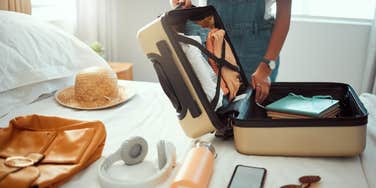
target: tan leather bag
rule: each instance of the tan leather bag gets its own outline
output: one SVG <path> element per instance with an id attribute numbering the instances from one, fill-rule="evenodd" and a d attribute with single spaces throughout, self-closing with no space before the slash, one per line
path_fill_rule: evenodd
<path id="1" fill-rule="evenodd" d="M 101 155 L 105 142 L 106 134 L 104 125 L 99 121 L 91 122 L 36 115 L 18 117 L 10 121 L 9 127 L 0 129 L 0 188 L 7 187 L 57 187 L 65 182 L 74 175 L 98 159 Z"/>

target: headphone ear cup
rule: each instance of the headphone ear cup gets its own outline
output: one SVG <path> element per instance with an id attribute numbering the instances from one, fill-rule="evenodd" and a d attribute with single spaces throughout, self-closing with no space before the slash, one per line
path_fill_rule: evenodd
<path id="1" fill-rule="evenodd" d="M 161 169 L 166 165 L 167 161 L 167 152 L 166 150 L 167 144 L 165 140 L 160 140 L 157 145 L 158 159 L 158 165 L 159 169 Z"/>
<path id="2" fill-rule="evenodd" d="M 134 137 L 127 140 L 122 144 L 120 153 L 122 159 L 126 165 L 132 165 L 137 164 L 143 161 L 147 154 L 148 150 L 148 145 L 145 139 L 141 137 Z"/>

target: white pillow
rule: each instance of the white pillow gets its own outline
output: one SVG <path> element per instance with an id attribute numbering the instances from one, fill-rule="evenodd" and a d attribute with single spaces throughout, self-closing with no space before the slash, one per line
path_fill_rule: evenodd
<path id="1" fill-rule="evenodd" d="M 85 44 L 72 35 L 68 34 L 49 24 L 34 18 L 29 15 L 19 13 L 4 11 L 0 11 L 0 111 L 0 118 L 8 112 L 23 105 L 28 104 L 37 99 L 40 95 L 53 92 L 57 90 L 73 84 L 74 77 L 77 72 L 85 68 L 93 66 L 98 66 L 110 68 L 103 58 L 98 55 Z"/>
<path id="2" fill-rule="evenodd" d="M 0 92 L 0 103 L 2 107 L 0 109 L 0 118 L 5 115 L 12 110 L 21 108 L 25 105 L 29 104 L 36 100 L 43 95 L 52 96 L 55 91 L 59 89 L 67 87 L 72 85 L 74 81 L 73 77 L 68 77 L 66 78 L 56 79 L 28 85 L 9 90 L 4 92 Z"/>
<path id="3" fill-rule="evenodd" d="M 36 83 L 55 79 L 64 78 L 72 76 L 81 69 L 92 66 L 108 66 L 106 62 L 85 44 L 73 36 L 64 32 L 49 24 L 36 19 L 29 15 L 6 11 L 0 11 L 0 92 Z"/>
<path id="4" fill-rule="evenodd" d="M 204 56 L 203 56 L 201 51 L 196 47 L 188 44 L 182 43 L 180 43 L 181 46 L 183 50 L 191 64 L 194 70 L 209 101 L 210 102 L 214 98 L 216 90 L 217 84 L 217 75 L 213 70 Z M 215 110 L 222 106 L 223 94 L 222 90 L 220 89 L 219 99 L 217 104 Z M 185 36 L 195 40 L 201 44 L 201 40 L 199 36 L 191 36 L 183 35 Z"/>

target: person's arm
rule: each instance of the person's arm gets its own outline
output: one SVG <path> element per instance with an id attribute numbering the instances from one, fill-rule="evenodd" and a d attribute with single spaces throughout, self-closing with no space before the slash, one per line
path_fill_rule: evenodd
<path id="1" fill-rule="evenodd" d="M 279 0 L 276 2 L 277 6 L 276 18 L 271 37 L 268 48 L 264 57 L 267 59 L 272 60 L 276 60 L 276 59 L 279 55 L 281 49 L 287 36 L 289 30 L 291 13 L 291 0 Z"/>
<path id="2" fill-rule="evenodd" d="M 289 30 L 291 13 L 291 0 L 277 0 L 276 4 L 277 6 L 276 18 L 273 29 L 268 48 L 264 56 L 267 59 L 272 60 L 276 60 L 279 55 L 281 49 L 283 45 Z M 256 102 L 262 103 L 265 100 L 269 93 L 270 85 L 270 81 L 269 77 L 272 71 L 266 63 L 260 61 L 260 63 L 254 74 L 252 75 L 252 79 L 251 81 L 252 87 L 256 89 L 256 99 L 255 97 Z"/>

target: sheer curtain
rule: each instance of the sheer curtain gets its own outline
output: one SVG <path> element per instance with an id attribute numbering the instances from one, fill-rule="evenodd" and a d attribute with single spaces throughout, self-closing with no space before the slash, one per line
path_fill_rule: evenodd
<path id="1" fill-rule="evenodd" d="M 31 14 L 31 4 L 29 0 L 0 0 L 0 10 L 6 10 L 10 11 L 21 12 L 27 14 Z"/>
<path id="2" fill-rule="evenodd" d="M 76 0 L 63 0 L 65 1 L 59 0 L 31 0 L 32 8 L 32 16 L 44 21 L 48 22 L 65 31 L 69 33 L 74 33 L 76 29 Z"/>
<path id="3" fill-rule="evenodd" d="M 117 0 L 77 0 L 77 24 L 76 33 L 77 37 L 89 45 L 95 42 L 99 42 L 104 48 L 105 52 L 105 59 L 109 61 L 113 60 L 116 56 L 115 44 L 116 34 L 116 6 Z"/>
<path id="4" fill-rule="evenodd" d="M 375 16 L 373 20 L 372 28 L 371 29 L 367 55 L 367 60 L 364 71 L 364 74 L 362 86 L 362 92 L 367 92 L 371 93 L 376 94 L 376 11 L 375 12 Z M 375 10 L 376 10 L 376 6 L 375 5 Z"/>

